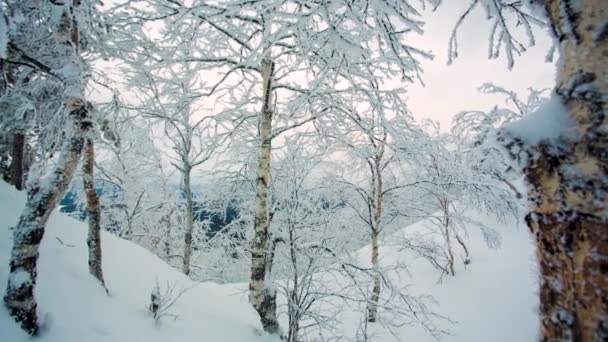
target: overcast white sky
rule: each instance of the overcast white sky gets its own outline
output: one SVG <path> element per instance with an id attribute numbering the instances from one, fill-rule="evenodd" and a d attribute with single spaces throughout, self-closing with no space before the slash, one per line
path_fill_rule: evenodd
<path id="1" fill-rule="evenodd" d="M 545 56 L 551 45 L 551 40 L 547 32 L 539 29 L 535 31 L 537 42 L 536 46 L 529 49 L 523 56 L 516 58 L 515 66 L 512 70 L 508 70 L 505 58 L 491 60 L 487 59 L 489 28 L 489 22 L 485 20 L 485 14 L 481 7 L 477 8 L 459 30 L 459 58 L 451 65 L 447 66 L 447 51 L 449 36 L 456 21 L 466 8 L 471 0 L 447 0 L 434 12 L 428 10 L 423 13 L 425 23 L 425 34 L 421 36 L 411 35 L 414 46 L 427 50 L 432 50 L 435 56 L 434 61 L 423 61 L 425 88 L 418 83 L 408 86 L 408 106 L 417 119 L 428 118 L 440 122 L 442 130 L 448 130 L 453 115 L 462 110 L 477 109 L 489 109 L 503 100 L 503 98 L 480 93 L 475 89 L 488 80 L 524 95 L 528 87 L 543 88 L 552 88 L 554 84 L 554 63 L 545 63 Z"/>

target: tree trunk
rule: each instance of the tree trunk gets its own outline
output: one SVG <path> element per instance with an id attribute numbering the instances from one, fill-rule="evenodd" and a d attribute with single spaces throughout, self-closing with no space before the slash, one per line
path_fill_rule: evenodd
<path id="1" fill-rule="evenodd" d="M 383 206 L 383 199 L 382 195 L 383 189 L 382 171 L 380 165 L 381 165 L 384 149 L 384 145 L 382 145 L 373 162 L 370 164 L 372 177 L 374 182 L 373 188 L 374 204 L 374 209 L 375 209 L 372 220 L 371 235 L 371 242 L 372 250 L 371 257 L 372 267 L 374 271 L 373 278 L 374 285 L 373 285 L 371 301 L 368 305 L 368 322 L 376 322 L 377 318 L 377 312 L 381 289 L 381 277 L 379 267 L 379 245 L 378 236 L 380 232 L 380 229 Z M 384 140 L 386 142 L 386 134 Z M 371 144 L 374 144 L 373 139 Z"/>
<path id="2" fill-rule="evenodd" d="M 377 318 L 377 310 L 381 289 L 381 280 L 378 268 L 379 260 L 379 254 L 378 233 L 375 228 L 372 233 L 371 239 L 372 251 L 371 259 L 372 263 L 372 267 L 374 270 L 373 279 L 374 283 L 372 291 L 372 296 L 369 304 L 368 305 L 368 316 L 367 318 L 368 322 L 376 322 Z"/>
<path id="3" fill-rule="evenodd" d="M 101 218 L 99 198 L 96 192 L 94 180 L 94 167 L 95 157 L 94 142 L 90 139 L 86 139 L 83 153 L 84 157 L 82 169 L 83 175 L 84 190 L 86 195 L 88 223 L 89 228 L 88 231 L 87 241 L 89 257 L 88 261 L 89 267 L 89 271 L 101 284 L 105 289 L 105 283 L 103 275 L 102 264 L 101 231 L 100 220 Z"/>
<path id="4" fill-rule="evenodd" d="M 191 168 L 189 165 L 184 168 L 183 181 L 183 191 L 185 196 L 186 204 L 186 231 L 184 241 L 183 274 L 189 275 L 191 270 L 190 267 L 192 252 L 192 245 L 194 225 L 193 220 L 193 200 L 191 186 Z"/>
<path id="5" fill-rule="evenodd" d="M 448 263 L 447 268 L 451 275 L 454 276 L 457 274 L 454 271 L 454 253 L 452 250 L 452 240 L 450 237 L 450 212 L 449 201 L 446 199 L 441 199 L 441 208 L 443 211 L 443 231 L 445 242 L 446 252 L 448 259 Z"/>
<path id="6" fill-rule="evenodd" d="M 470 254 L 468 249 L 464 241 L 459 235 L 456 231 L 455 233 L 454 231 L 457 242 L 460 244 L 463 249 L 465 253 L 465 257 L 464 264 L 467 265 L 471 262 Z"/>
<path id="7" fill-rule="evenodd" d="M 269 227 L 270 223 L 269 214 L 268 191 L 270 180 L 271 141 L 272 119 L 273 114 L 271 106 L 272 82 L 275 63 L 265 58 L 262 62 L 263 104 L 259 119 L 259 156 L 256 183 L 256 194 L 254 232 L 254 237 L 251 244 L 252 252 L 252 257 L 249 301 L 258 313 L 265 331 L 271 334 L 280 334 L 280 328 L 277 320 L 276 309 L 276 292 L 273 288 L 267 267 L 270 266 L 267 261 L 267 250 L 269 246 Z"/>
<path id="8" fill-rule="evenodd" d="M 164 250 L 167 263 L 168 262 L 170 262 L 171 255 L 171 216 L 173 213 L 173 209 L 171 209 L 168 214 L 163 217 L 162 222 L 165 223 L 166 227 L 164 227 L 165 231 L 164 244 Z"/>
<path id="9" fill-rule="evenodd" d="M 444 236 L 446 243 L 446 252 L 448 261 L 447 268 L 447 269 L 452 276 L 455 276 L 454 263 L 454 255 L 452 249 L 449 229 L 446 225 L 446 227 L 444 227 Z"/>
<path id="10" fill-rule="evenodd" d="M 574 130 L 573 137 L 564 138 L 560 146 L 543 142 L 538 146 L 525 171 L 529 188 L 529 213 L 526 220 L 536 238 L 541 277 L 540 301 L 541 341 L 608 341 L 608 222 L 607 214 L 608 190 L 608 122 L 606 118 L 608 93 L 608 7 L 605 0 L 547 0 L 546 6 L 554 34 L 558 40 L 561 60 L 558 67 L 558 81 L 555 91 L 567 109 Z"/>
<path id="11" fill-rule="evenodd" d="M 26 137 L 23 131 L 16 130 L 13 135 L 12 147 L 11 156 L 11 163 L 9 167 L 10 171 L 10 175 L 11 183 L 15 186 L 17 190 L 23 190 L 24 186 L 24 175 L 25 147 Z"/>
<path id="12" fill-rule="evenodd" d="M 44 234 L 46 222 L 71 181 L 80 158 L 85 138 L 90 129 L 90 123 L 86 121 L 88 115 L 85 103 L 78 98 L 68 97 L 65 108 L 70 112 L 68 116 L 72 126 L 71 131 L 73 135 L 64 142 L 56 167 L 49 179 L 45 180 L 43 184 L 28 189 L 28 199 L 13 234 L 13 244 L 9 268 L 9 275 L 6 293 L 4 300 L 9 312 L 27 333 L 33 335 L 37 334 L 39 327 L 38 317 L 36 312 L 37 304 L 34 297 L 34 292 L 37 276 L 37 262 L 39 255 L 39 246 Z"/>

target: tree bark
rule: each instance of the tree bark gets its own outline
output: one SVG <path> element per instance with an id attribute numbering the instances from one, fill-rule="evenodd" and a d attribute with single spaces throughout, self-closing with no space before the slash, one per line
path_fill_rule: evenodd
<path id="1" fill-rule="evenodd" d="M 10 171 L 10 175 L 11 183 L 15 186 L 17 190 L 23 190 L 24 186 L 24 175 L 25 149 L 26 137 L 23 131 L 18 130 L 13 133 L 12 149 L 11 154 L 11 163 L 9 167 Z"/>
<path id="2" fill-rule="evenodd" d="M 10 314 L 29 335 L 36 335 L 39 330 L 37 311 L 37 303 L 34 297 L 34 290 L 37 279 L 37 263 L 39 255 L 39 246 L 45 231 L 45 226 L 52 212 L 64 194 L 73 176 L 81 156 L 84 143 L 91 130 L 92 123 L 89 118 L 88 105 L 82 98 L 83 78 L 70 75 L 62 80 L 64 84 L 64 105 L 66 112 L 66 124 L 72 126 L 65 131 L 70 133 L 64 141 L 53 173 L 39 184 L 28 189 L 28 196 L 25 207 L 13 232 L 13 245 L 9 265 L 9 274 L 4 302 Z M 81 4 L 75 0 L 70 6 L 65 6 L 56 36 L 49 39 L 57 39 L 57 44 L 64 48 L 65 55 L 57 58 L 65 58 L 64 66 L 80 71 L 79 48 L 79 29 L 74 10 Z"/>
<path id="3" fill-rule="evenodd" d="M 194 225 L 193 220 L 193 199 L 191 185 L 191 168 L 189 165 L 184 168 L 183 179 L 183 190 L 186 202 L 186 231 L 184 241 L 183 274 L 189 275 L 191 270 L 190 267 L 192 252 L 192 245 Z"/>
<path id="4" fill-rule="evenodd" d="M 545 3 L 553 31 L 558 41 L 561 60 L 558 67 L 558 80 L 555 92 L 567 109 L 574 131 L 573 136 L 562 139 L 561 144 L 542 143 L 537 146 L 525 171 L 529 189 L 527 222 L 536 239 L 541 278 L 540 285 L 540 301 L 541 341 L 608 341 L 608 220 L 607 216 L 608 188 L 608 122 L 606 117 L 608 93 L 608 8 L 604 0 L 547 0 Z"/>
<path id="5" fill-rule="evenodd" d="M 269 242 L 269 229 L 270 221 L 269 214 L 268 191 L 270 180 L 271 140 L 272 121 L 273 113 L 271 106 L 272 84 L 275 63 L 265 58 L 262 62 L 263 103 L 259 119 L 259 156 L 256 183 L 256 200 L 255 208 L 254 237 L 251 244 L 252 254 L 251 275 L 249 289 L 249 301 L 258 313 L 265 331 L 271 334 L 281 334 L 277 318 L 276 309 L 276 293 L 271 285 L 272 280 L 267 269 L 271 265 L 267 262 Z"/>
<path id="6" fill-rule="evenodd" d="M 371 260 L 372 262 L 372 268 L 374 269 L 372 295 L 370 301 L 368 305 L 368 316 L 367 318 L 368 322 L 376 322 L 377 318 L 377 310 L 381 289 L 381 280 L 378 268 L 379 257 L 378 233 L 375 228 L 372 232 L 371 240 L 372 250 Z"/>
<path id="7" fill-rule="evenodd" d="M 84 157 L 82 169 L 83 171 L 83 176 L 84 190 L 86 195 L 88 224 L 89 228 L 88 231 L 87 242 L 89 257 L 88 261 L 89 271 L 101 284 L 105 288 L 105 281 L 103 276 L 102 261 L 101 234 L 101 218 L 99 197 L 97 196 L 94 180 L 94 172 L 95 154 L 94 143 L 91 139 L 87 139 L 85 143 L 83 153 Z"/>
<path id="8" fill-rule="evenodd" d="M 90 124 L 87 120 L 88 114 L 85 102 L 75 97 L 67 97 L 66 108 L 69 112 L 72 136 L 65 141 L 60 153 L 57 165 L 51 176 L 42 184 L 28 189 L 28 199 L 13 234 L 13 244 L 9 268 L 9 275 L 6 293 L 4 300 L 9 312 L 27 333 L 34 335 L 38 334 L 39 326 L 38 317 L 36 312 L 37 304 L 34 297 L 34 290 L 37 278 L 37 262 L 39 255 L 39 246 L 44 234 L 46 222 L 67 188 L 73 176 L 79 161 L 86 136 L 90 129 Z"/>

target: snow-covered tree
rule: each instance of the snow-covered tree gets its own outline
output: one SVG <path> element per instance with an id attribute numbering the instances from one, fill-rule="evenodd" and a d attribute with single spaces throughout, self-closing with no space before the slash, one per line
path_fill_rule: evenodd
<path id="1" fill-rule="evenodd" d="M 606 226 L 606 190 L 608 183 L 604 151 L 607 144 L 605 114 L 608 109 L 605 100 L 608 88 L 604 80 L 608 77 L 606 65 L 608 45 L 606 30 L 608 14 L 604 1 L 592 0 L 553 0 L 518 2 L 499 0 L 481 0 L 472 2 L 471 8 L 479 3 L 487 5 L 489 17 L 497 23 L 490 36 L 492 47 L 497 36 L 497 43 L 505 46 L 510 67 L 513 63 L 513 52 L 523 51 L 513 32 L 522 27 L 534 42 L 530 24 L 545 16 L 554 39 L 554 49 L 559 55 L 557 82 L 550 101 L 520 122 L 504 137 L 505 143 L 514 154 L 524 150 L 525 175 L 528 186 L 528 225 L 536 237 L 541 276 L 540 300 L 541 340 L 601 340 L 606 338 L 608 304 L 603 299 L 607 296 L 605 283 L 608 279 L 604 261 L 608 254 L 608 230 Z M 517 15 L 517 20 L 509 20 L 508 12 Z M 496 55 L 499 50 L 491 47 L 490 56 Z"/>
<path id="2" fill-rule="evenodd" d="M 84 94 L 84 88 L 87 78 L 87 65 L 82 57 L 84 51 L 94 52 L 100 41 L 91 42 L 90 38 L 97 33 L 94 20 L 100 19 L 97 15 L 97 4 L 93 1 L 42 2 L 32 1 L 4 1 L 2 6 L 8 9 L 7 14 L 10 29 L 8 33 L 8 47 L 13 53 L 7 53 L 12 58 L 53 81 L 56 91 L 54 98 L 61 104 L 60 109 L 51 113 L 49 123 L 62 123 L 56 126 L 66 131 L 58 140 L 62 146 L 58 148 L 58 155 L 50 169 L 42 175 L 36 175 L 28 187 L 28 199 L 24 210 L 14 231 L 13 247 L 10 262 L 10 274 L 4 301 L 10 313 L 29 334 L 35 335 L 38 331 L 39 325 L 34 295 L 37 273 L 38 250 L 48 218 L 66 189 L 73 175 L 81 156 L 82 149 L 93 125 L 89 109 Z M 39 165 L 37 172 L 41 172 L 43 165 Z"/>
<path id="3" fill-rule="evenodd" d="M 471 257 L 464 238 L 472 228 L 480 229 L 485 241 L 489 247 L 497 247 L 500 243 L 500 235 L 493 228 L 471 219 L 471 211 L 490 214 L 503 221 L 508 217 L 517 217 L 519 206 L 514 193 L 492 173 L 484 172 L 478 168 L 476 163 L 478 156 L 459 149 L 452 136 L 430 131 L 431 135 L 419 140 L 419 145 L 413 149 L 409 146 L 400 147 L 400 152 L 405 154 L 404 158 L 412 161 L 418 171 L 419 188 L 426 194 L 429 200 L 426 207 L 419 207 L 419 212 L 428 216 L 438 227 L 443 244 L 446 263 L 442 270 L 455 276 L 454 264 L 453 239 L 460 245 L 465 253 L 464 264 L 471 262 Z"/>

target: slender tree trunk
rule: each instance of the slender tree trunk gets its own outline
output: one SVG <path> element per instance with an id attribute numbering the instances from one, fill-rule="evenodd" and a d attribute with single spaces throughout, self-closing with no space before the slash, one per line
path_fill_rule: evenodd
<path id="1" fill-rule="evenodd" d="M 268 264 L 267 259 L 267 250 L 269 246 L 269 229 L 270 221 L 269 214 L 268 191 L 270 180 L 271 136 L 273 112 L 271 107 L 272 87 L 272 81 L 274 70 L 274 63 L 266 58 L 262 62 L 263 103 L 259 118 L 259 137 L 260 141 L 256 185 L 254 236 L 252 243 L 252 257 L 249 301 L 258 313 L 265 331 L 272 334 L 281 334 L 277 319 L 276 308 L 276 292 L 271 286 L 270 275 L 267 271 Z"/>
<path id="2" fill-rule="evenodd" d="M 191 168 L 189 165 L 184 168 L 183 181 L 183 190 L 186 202 L 186 231 L 184 239 L 183 274 L 189 275 L 191 270 L 190 267 L 192 252 L 192 245 L 194 225 L 193 220 L 193 200 L 191 186 Z"/>
<path id="3" fill-rule="evenodd" d="M 374 207 L 375 211 L 372 219 L 373 225 L 371 231 L 371 242 L 372 250 L 371 257 L 372 267 L 374 271 L 373 280 L 374 284 L 372 290 L 372 296 L 369 304 L 368 305 L 368 316 L 367 318 L 369 322 L 376 322 L 378 306 L 381 290 L 381 277 L 379 267 L 379 245 L 378 236 L 380 232 L 380 229 L 383 206 L 383 200 L 382 196 L 383 188 L 383 182 L 380 164 L 382 160 L 384 146 L 382 145 L 378 154 L 370 166 L 372 171 L 372 175 L 374 183 L 373 191 L 374 197 Z"/>
<path id="4" fill-rule="evenodd" d="M 4 300 L 9 312 L 28 334 L 37 335 L 39 324 L 36 310 L 37 306 L 34 296 L 34 290 L 37 278 L 37 262 L 39 255 L 39 246 L 44 234 L 46 222 L 71 181 L 80 158 L 85 138 L 90 129 L 90 123 L 86 121 L 88 114 L 84 101 L 70 96 L 66 102 L 66 107 L 69 112 L 72 136 L 65 141 L 62 147 L 56 167 L 50 178 L 42 184 L 28 189 L 28 199 L 13 234 L 13 244 L 9 268 L 8 283 Z"/>
<path id="5" fill-rule="evenodd" d="M 449 228 L 448 226 L 444 226 L 444 237 L 446 242 L 446 246 L 448 262 L 447 268 L 449 272 L 452 276 L 455 276 L 454 263 L 454 256 L 451 244 L 451 240 L 450 235 Z M 448 221 L 446 217 L 446 225 Z"/>
<path id="6" fill-rule="evenodd" d="M 608 94 L 608 9 L 606 0 L 547 0 L 545 3 L 553 31 L 558 41 L 561 61 L 558 65 L 558 80 L 555 92 L 567 109 L 574 130 L 573 137 L 563 139 L 561 146 L 541 142 L 525 170 L 529 188 L 529 211 L 527 222 L 536 239 L 541 278 L 540 299 L 541 341 L 608 341 L 608 335 L 608 166 L 608 121 L 606 117 Z"/>
<path id="7" fill-rule="evenodd" d="M 372 232 L 371 240 L 372 252 L 371 258 L 372 264 L 372 268 L 374 269 L 373 282 L 372 296 L 369 304 L 368 305 L 368 315 L 367 320 L 370 322 L 376 322 L 377 318 L 377 308 L 379 300 L 381 289 L 381 280 L 378 268 L 379 260 L 379 254 L 378 233 L 375 228 Z"/>
<path id="8" fill-rule="evenodd" d="M 82 167 L 83 173 L 84 190 L 86 195 L 88 223 L 89 228 L 88 231 L 87 241 L 89 257 L 88 261 L 89 267 L 89 271 L 101 284 L 105 289 L 105 283 L 103 275 L 102 263 L 101 228 L 101 218 L 99 197 L 97 196 L 94 180 L 94 170 L 95 154 L 94 143 L 91 139 L 87 139 L 84 147 L 83 154 L 84 158 Z"/>
<path id="9" fill-rule="evenodd" d="M 10 175 L 11 183 L 15 186 L 17 190 L 23 190 L 24 186 L 24 174 L 25 150 L 26 138 L 25 134 L 20 130 L 18 130 L 13 133 L 12 149 L 11 156 L 11 163 L 9 167 L 10 171 Z"/>
<path id="10" fill-rule="evenodd" d="M 162 222 L 166 225 L 165 229 L 164 248 L 166 259 L 168 263 L 172 254 L 171 253 L 171 216 L 173 213 L 173 209 L 171 209 L 168 214 L 164 216 Z"/>
<path id="11" fill-rule="evenodd" d="M 461 246 L 463 249 L 465 253 L 465 257 L 464 264 L 467 265 L 469 264 L 471 260 L 469 251 L 464 241 L 457 232 L 455 232 L 455 236 L 457 241 Z"/>

